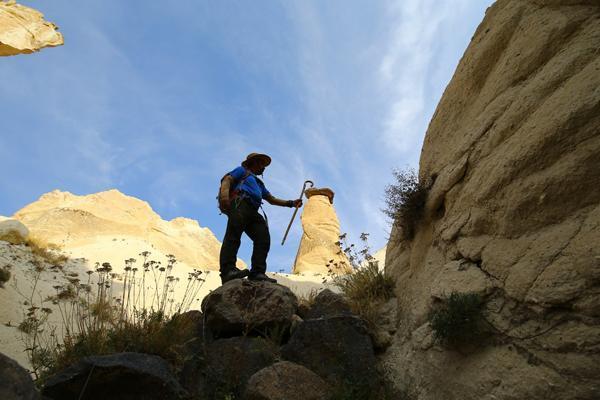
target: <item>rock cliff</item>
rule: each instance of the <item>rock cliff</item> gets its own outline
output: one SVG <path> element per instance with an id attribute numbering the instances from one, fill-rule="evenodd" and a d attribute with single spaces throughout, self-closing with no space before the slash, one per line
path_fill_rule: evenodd
<path id="1" fill-rule="evenodd" d="M 397 278 L 400 323 L 394 343 L 383 359 L 395 372 L 395 379 L 420 399 L 600 399 L 600 154 L 600 3 L 596 0 L 499 0 L 487 11 L 442 98 L 428 128 L 421 155 L 419 178 L 433 183 L 414 240 L 404 242 L 396 230 L 387 248 L 386 269 Z M 453 352 L 434 343 L 428 317 L 433 305 L 452 292 L 476 292 L 483 296 L 493 341 L 469 353 Z"/>
<path id="2" fill-rule="evenodd" d="M 292 272 L 296 274 L 305 273 L 319 273 L 325 275 L 330 272 L 337 274 L 349 273 L 352 269 L 350 263 L 338 244 L 340 233 L 340 225 L 333 204 L 334 193 L 331 189 L 325 188 L 320 189 L 312 188 L 306 190 L 305 194 L 308 200 L 301 215 L 303 233 Z"/>
<path id="3" fill-rule="evenodd" d="M 45 47 L 54 47 L 64 44 L 62 35 L 58 32 L 57 26 L 50 22 L 45 21 L 44 17 L 41 13 L 34 9 L 17 4 L 12 0 L 8 1 L 0 1 L 0 56 L 6 56 L 31 53 L 39 50 Z"/>
<path id="4" fill-rule="evenodd" d="M 17 211 L 14 217 L 26 225 L 32 235 L 45 241 L 55 244 L 79 257 L 93 258 L 93 253 L 100 252 L 102 259 L 93 261 L 113 261 L 109 255 L 119 253 L 118 249 L 123 248 L 125 257 L 137 257 L 138 252 L 147 250 L 164 254 L 173 254 L 180 261 L 192 267 L 213 270 L 219 270 L 219 261 L 220 243 L 209 229 L 200 227 L 197 221 L 185 218 L 176 218 L 170 221 L 165 221 L 155 213 L 147 202 L 123 194 L 116 189 L 84 196 L 80 196 L 58 190 L 42 195 L 39 200 Z M 115 261 L 122 262 L 122 257 Z M 92 248 L 102 248 L 97 251 Z M 244 266 L 240 260 L 239 265 Z"/>

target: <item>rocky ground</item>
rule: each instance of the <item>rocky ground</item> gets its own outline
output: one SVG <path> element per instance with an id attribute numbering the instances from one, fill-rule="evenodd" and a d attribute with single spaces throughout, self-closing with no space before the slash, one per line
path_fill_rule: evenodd
<path id="1" fill-rule="evenodd" d="M 327 290 L 318 295 L 310 305 L 300 305 L 297 298 L 289 288 L 276 284 L 243 280 L 234 280 L 218 288 L 203 299 L 201 311 L 192 311 L 181 317 L 191 320 L 195 327 L 196 337 L 172 350 L 178 362 L 167 361 L 157 356 L 137 353 L 122 353 L 86 358 L 47 379 L 40 391 L 45 399 L 194 399 L 303 400 L 340 398 L 363 399 L 402 398 L 398 397 L 385 397 L 383 381 L 378 371 L 376 355 L 371 337 L 364 322 L 350 311 L 348 305 L 341 296 Z M 0 378 L 3 382 L 7 377 L 18 377 L 22 384 L 0 388 L 3 399 L 35 399 L 40 398 L 27 374 L 15 363 L 3 355 L 0 359 Z"/>

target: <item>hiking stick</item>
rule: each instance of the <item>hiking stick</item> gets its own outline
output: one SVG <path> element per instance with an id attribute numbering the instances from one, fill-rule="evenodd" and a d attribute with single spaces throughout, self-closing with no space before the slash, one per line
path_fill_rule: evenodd
<path id="1" fill-rule="evenodd" d="M 298 210 L 298 206 L 297 208 L 296 206 L 292 217 L 287 228 L 281 243 L 283 246 L 286 239 L 293 222 Z M 306 180 L 303 185 L 303 187 L 299 197 L 301 199 L 306 189 L 307 184 L 310 184 L 310 188 L 314 186 L 314 184 L 311 180 Z"/>

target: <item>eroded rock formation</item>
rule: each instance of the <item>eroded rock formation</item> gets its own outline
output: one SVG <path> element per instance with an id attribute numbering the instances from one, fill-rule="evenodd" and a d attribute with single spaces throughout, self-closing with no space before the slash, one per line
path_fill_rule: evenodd
<path id="1" fill-rule="evenodd" d="M 165 221 L 155 213 L 147 202 L 123 194 L 116 189 L 84 196 L 79 196 L 57 190 L 43 195 L 39 200 L 19 210 L 14 217 L 26 225 L 33 236 L 57 245 L 75 255 L 92 259 L 97 252 L 101 262 L 108 261 L 122 263 L 123 258 L 136 257 L 141 250 L 175 255 L 178 260 L 192 267 L 199 267 L 206 269 L 218 270 L 219 262 L 220 243 L 209 229 L 200 227 L 197 221 L 185 218 L 176 218 L 170 221 Z M 111 255 L 120 255 L 116 260 L 112 260 Z M 240 260 L 239 266 L 244 266 Z"/>
<path id="2" fill-rule="evenodd" d="M 305 273 L 317 273 L 326 274 L 331 271 L 336 274 L 342 274 L 351 272 L 352 268 L 345 254 L 341 251 L 338 243 L 340 234 L 340 225 L 333 204 L 334 192 L 326 187 L 321 189 L 311 188 L 305 191 L 307 201 L 301 216 L 303 233 L 292 272 L 296 274 Z"/>
<path id="3" fill-rule="evenodd" d="M 45 21 L 43 14 L 34 9 L 17 4 L 12 0 L 7 1 L 0 1 L 0 56 L 6 56 L 31 53 L 39 50 L 45 47 L 54 47 L 64 44 L 63 38 L 56 25 L 50 22 Z"/>
<path id="4" fill-rule="evenodd" d="M 600 3 L 596 0 L 498 0 L 486 13 L 442 98 L 427 131 L 420 162 L 420 179 L 434 181 L 414 240 L 401 242 L 396 231 L 388 246 L 385 268 L 397 278 L 400 323 L 394 344 L 386 354 L 386 361 L 395 371 L 395 379 L 421 399 L 600 399 L 600 196 Z M 434 303 L 452 291 L 480 293 L 486 301 L 486 315 L 496 340 L 468 354 L 449 351 L 434 343 L 427 317 Z"/>

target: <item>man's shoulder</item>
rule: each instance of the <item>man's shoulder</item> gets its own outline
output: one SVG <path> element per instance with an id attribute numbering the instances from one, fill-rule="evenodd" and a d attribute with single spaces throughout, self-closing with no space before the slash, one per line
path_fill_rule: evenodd
<path id="1" fill-rule="evenodd" d="M 238 166 L 228 173 L 233 177 L 233 178 L 237 180 L 240 179 L 249 174 L 245 168 L 241 166 Z"/>

